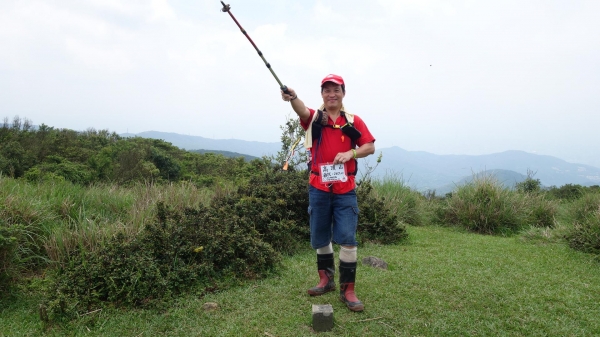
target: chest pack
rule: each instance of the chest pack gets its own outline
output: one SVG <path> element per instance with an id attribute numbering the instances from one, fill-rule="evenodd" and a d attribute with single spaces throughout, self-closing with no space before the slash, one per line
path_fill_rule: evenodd
<path id="1" fill-rule="evenodd" d="M 315 150 L 311 151 L 312 156 L 311 161 L 308 168 L 312 167 L 312 162 L 316 156 L 316 151 L 318 151 L 321 140 L 321 135 L 324 128 L 340 129 L 344 135 L 348 136 L 351 140 L 349 149 L 355 149 L 357 140 L 361 137 L 361 132 L 354 127 L 354 115 L 344 111 L 342 106 L 341 116 L 345 119 L 345 125 L 330 125 L 328 122 L 329 117 L 325 111 L 319 109 L 314 113 L 310 124 L 306 131 L 305 142 L 304 146 L 307 150 L 313 148 L 314 142 L 316 142 Z M 352 175 L 356 175 L 358 168 L 358 164 L 355 158 L 354 160 L 355 164 L 355 170 L 349 174 Z M 318 172 L 310 171 L 314 174 L 319 175 Z"/>
<path id="2" fill-rule="evenodd" d="M 342 132 L 351 139 L 351 148 L 355 148 L 357 140 L 360 138 L 361 134 L 354 126 L 354 115 L 341 110 L 341 116 L 345 119 L 345 124 L 341 126 L 328 124 L 328 120 L 329 118 L 326 112 L 320 109 L 315 112 L 306 132 L 304 147 L 308 149 L 312 148 L 315 140 L 320 144 L 320 139 L 323 128 L 341 129 Z"/>

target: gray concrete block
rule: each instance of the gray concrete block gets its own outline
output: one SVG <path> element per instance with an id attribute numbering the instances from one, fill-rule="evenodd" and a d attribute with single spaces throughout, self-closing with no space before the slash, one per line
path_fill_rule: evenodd
<path id="1" fill-rule="evenodd" d="M 334 322 L 333 307 L 329 303 L 325 305 L 312 305 L 312 327 L 315 332 L 322 332 L 331 330 L 334 326 Z"/>

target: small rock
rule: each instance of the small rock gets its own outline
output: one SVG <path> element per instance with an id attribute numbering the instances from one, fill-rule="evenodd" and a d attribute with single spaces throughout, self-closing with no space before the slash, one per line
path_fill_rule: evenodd
<path id="1" fill-rule="evenodd" d="M 206 311 L 212 311 L 218 309 L 218 304 L 214 302 L 208 302 L 204 304 L 203 304 L 202 308 Z"/>
<path id="2" fill-rule="evenodd" d="M 382 269 L 387 270 L 388 266 L 386 262 L 383 260 L 379 258 L 371 256 L 362 259 L 362 263 L 365 265 L 368 265 L 373 267 Z"/>

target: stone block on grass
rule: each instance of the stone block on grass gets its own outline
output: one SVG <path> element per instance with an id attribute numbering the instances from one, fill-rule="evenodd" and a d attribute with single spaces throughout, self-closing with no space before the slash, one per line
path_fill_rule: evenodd
<path id="1" fill-rule="evenodd" d="M 320 332 L 329 331 L 333 328 L 334 324 L 333 307 L 329 303 L 325 305 L 312 305 L 312 327 L 315 332 Z"/>

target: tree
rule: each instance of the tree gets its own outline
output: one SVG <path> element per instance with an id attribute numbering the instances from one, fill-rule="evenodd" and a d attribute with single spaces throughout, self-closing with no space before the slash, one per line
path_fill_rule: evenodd
<path id="1" fill-rule="evenodd" d="M 290 168 L 297 168 L 302 163 L 306 163 L 310 160 L 308 151 L 301 151 L 305 148 L 303 143 L 305 132 L 300 123 L 300 119 L 296 117 L 294 118 L 288 117 L 286 123 L 279 127 L 282 131 L 281 139 L 282 147 L 273 160 L 278 165 L 285 167 L 286 162 Z"/>

